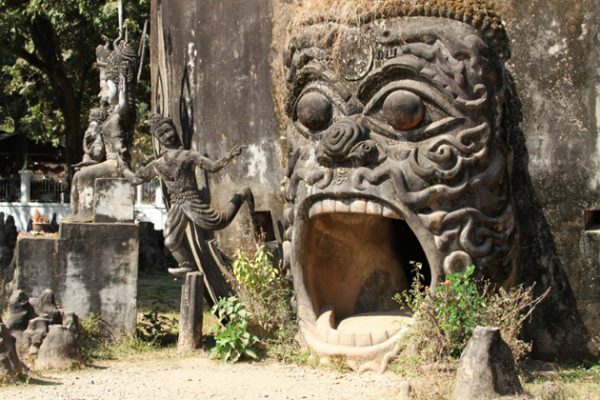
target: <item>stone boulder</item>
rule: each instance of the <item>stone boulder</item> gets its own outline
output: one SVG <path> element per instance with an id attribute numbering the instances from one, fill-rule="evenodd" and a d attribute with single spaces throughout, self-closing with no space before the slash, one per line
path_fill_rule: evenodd
<path id="1" fill-rule="evenodd" d="M 0 382 L 13 380 L 23 372 L 22 365 L 17 354 L 15 340 L 11 335 L 7 327 L 0 320 Z"/>
<path id="2" fill-rule="evenodd" d="M 47 318 L 42 317 L 38 317 L 29 321 L 28 328 L 22 333 L 23 349 L 19 349 L 19 354 L 23 357 L 25 357 L 24 352 L 26 351 L 26 356 L 32 356 L 37 355 L 42 344 L 47 335 L 51 321 Z"/>
<path id="3" fill-rule="evenodd" d="M 40 316 L 50 320 L 50 324 L 62 324 L 62 315 L 57 306 L 54 292 L 49 289 L 45 289 L 38 299 L 30 298 L 29 300 L 33 307 L 36 314 Z"/>
<path id="4" fill-rule="evenodd" d="M 14 331 L 14 330 L 23 331 L 27 329 L 30 320 L 37 316 L 32 305 L 30 305 L 29 298 L 25 292 L 21 290 L 15 290 L 8 301 L 8 315 L 6 321 L 6 325 L 9 330 Z"/>
<path id="5" fill-rule="evenodd" d="M 459 400 L 492 399 L 500 396 L 521 394 L 523 390 L 517 373 L 514 359 L 511 349 L 501 337 L 499 328 L 476 327 L 471 338 L 461 356 L 454 393 L 454 399 Z"/>
<path id="6" fill-rule="evenodd" d="M 75 333 L 73 330 L 61 325 L 50 325 L 48 333 L 39 350 L 37 358 L 35 362 L 36 369 L 47 370 L 45 369 L 60 370 L 69 369 L 75 366 L 83 364 L 83 360 L 81 354 L 81 350 Z"/>

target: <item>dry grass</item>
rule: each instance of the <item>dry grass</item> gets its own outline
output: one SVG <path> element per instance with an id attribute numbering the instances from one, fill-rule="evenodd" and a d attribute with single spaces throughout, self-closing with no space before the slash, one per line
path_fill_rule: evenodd
<path id="1" fill-rule="evenodd" d="M 577 366 L 531 361 L 522 365 L 520 369 L 520 377 L 524 390 L 524 394 L 519 396 L 508 396 L 502 398 L 508 400 L 600 400 L 600 363 L 593 366 Z M 438 363 L 424 365 L 411 363 L 410 359 L 405 359 L 401 363 L 397 362 L 392 365 L 393 372 L 397 373 L 410 382 L 411 388 L 410 400 L 439 400 L 452 398 L 458 362 Z"/>

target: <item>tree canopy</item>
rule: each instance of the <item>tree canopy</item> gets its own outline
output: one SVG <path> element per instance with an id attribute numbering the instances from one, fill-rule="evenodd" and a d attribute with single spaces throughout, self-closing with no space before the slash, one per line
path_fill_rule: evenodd
<path id="1" fill-rule="evenodd" d="M 0 0 L 0 131 L 12 131 L 23 132 L 35 140 L 64 145 L 66 149 L 66 161 L 71 164 L 81 159 L 83 133 L 87 124 L 87 114 L 92 105 L 97 102 L 98 84 L 98 74 L 94 66 L 96 60 L 95 47 L 103 43 L 102 34 L 115 39 L 118 34 L 118 0 Z M 138 45 L 142 28 L 150 10 L 150 0 L 124 0 L 126 25 L 133 45 Z M 137 93 L 139 116 L 148 109 L 149 89 L 149 70 L 147 64 Z"/>

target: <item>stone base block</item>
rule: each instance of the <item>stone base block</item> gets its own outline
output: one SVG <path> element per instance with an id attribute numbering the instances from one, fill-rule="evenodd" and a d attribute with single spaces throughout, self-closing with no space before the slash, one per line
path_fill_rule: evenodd
<path id="1" fill-rule="evenodd" d="M 94 192 L 94 222 L 100 223 L 109 222 L 132 222 L 134 217 L 134 211 L 135 195 L 133 186 L 126 179 L 106 178 L 95 179 Z"/>
<path id="2" fill-rule="evenodd" d="M 38 297 L 47 289 L 53 290 L 58 304 L 61 308 L 77 314 L 82 320 L 97 314 L 103 320 L 109 333 L 113 336 L 135 333 L 136 313 L 139 235 L 138 225 L 133 224 L 115 224 L 62 223 L 58 238 L 20 238 L 17 244 L 17 261 L 14 288 L 22 290 L 34 297 Z"/>

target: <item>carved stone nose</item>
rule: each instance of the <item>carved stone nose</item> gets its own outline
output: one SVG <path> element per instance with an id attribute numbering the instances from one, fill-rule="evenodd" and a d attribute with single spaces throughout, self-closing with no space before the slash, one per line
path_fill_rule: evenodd
<path id="1" fill-rule="evenodd" d="M 378 159 L 378 150 L 375 142 L 369 139 L 369 129 L 363 124 L 361 116 L 347 117 L 337 122 L 324 132 L 316 151 L 316 156 L 319 163 L 324 166 L 333 167 L 364 166 Z"/>

